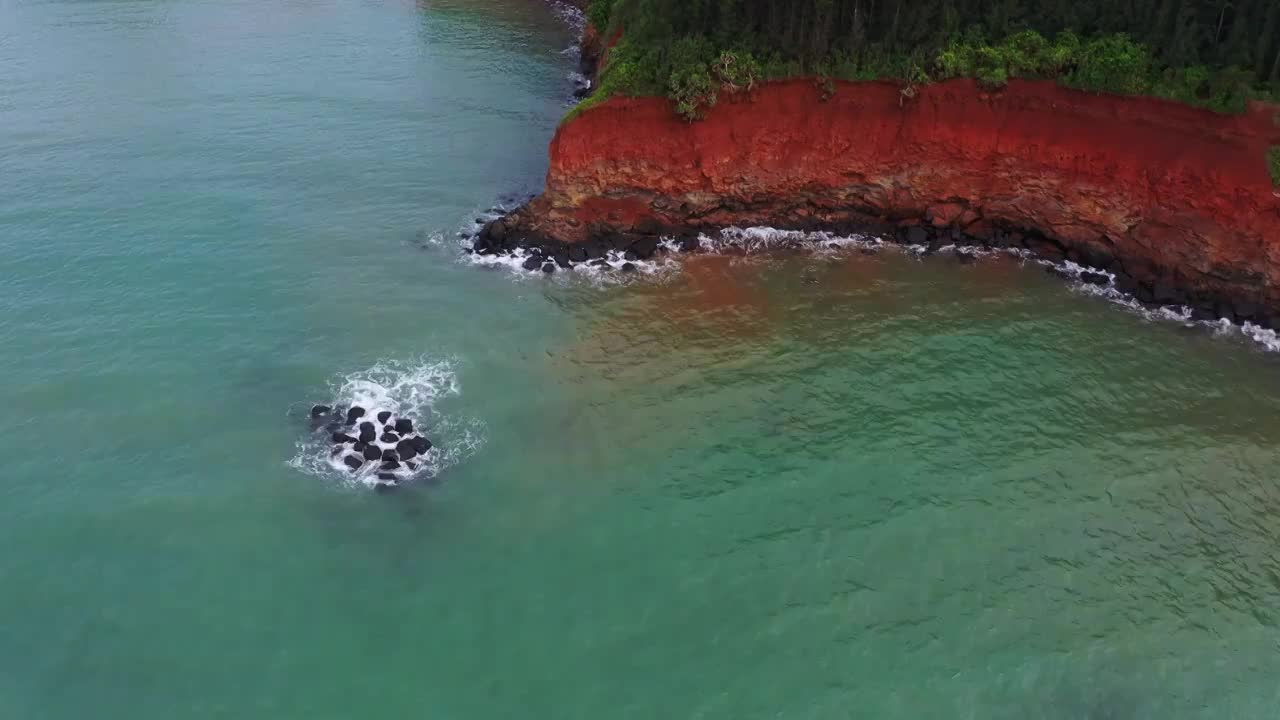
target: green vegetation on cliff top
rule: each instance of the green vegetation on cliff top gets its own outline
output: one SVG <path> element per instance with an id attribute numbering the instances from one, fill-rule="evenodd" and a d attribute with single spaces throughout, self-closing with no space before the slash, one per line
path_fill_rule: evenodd
<path id="1" fill-rule="evenodd" d="M 625 29 L 622 39 L 611 51 L 597 89 L 570 116 L 615 94 L 635 96 L 669 95 L 679 113 L 690 120 L 700 117 L 722 94 L 748 90 L 763 80 L 812 75 L 827 92 L 834 92 L 833 79 L 857 80 L 890 79 L 901 82 L 907 95 L 915 85 L 959 76 L 996 88 L 1014 77 L 1047 79 L 1088 91 L 1162 97 L 1223 112 L 1242 112 L 1250 99 L 1273 99 L 1280 88 L 1280 3 L 1275 0 L 593 0 L 588 13 L 591 22 L 611 37 Z"/>

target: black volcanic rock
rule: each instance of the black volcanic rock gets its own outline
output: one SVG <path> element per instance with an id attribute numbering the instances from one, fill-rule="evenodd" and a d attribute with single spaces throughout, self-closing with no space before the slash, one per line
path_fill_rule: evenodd
<path id="1" fill-rule="evenodd" d="M 1239 301 L 1234 304 L 1234 314 L 1237 321 L 1242 322 L 1256 320 L 1260 314 L 1260 309 L 1258 305 L 1254 303 L 1246 301 Z"/>
<path id="2" fill-rule="evenodd" d="M 929 241 L 929 232 L 924 227 L 916 225 L 908 228 L 903 235 L 904 242 L 911 245 L 926 245 Z"/>
<path id="3" fill-rule="evenodd" d="M 630 251 L 636 255 L 639 259 L 647 260 L 652 258 L 656 254 L 659 247 L 659 239 L 652 237 L 646 237 L 638 240 L 631 246 Z"/>
<path id="4" fill-rule="evenodd" d="M 1184 294 L 1172 286 L 1164 283 L 1158 283 L 1153 286 L 1151 297 L 1153 302 L 1163 305 L 1169 305 L 1182 304 L 1185 298 Z"/>
<path id="5" fill-rule="evenodd" d="M 403 440 L 395 446 L 397 454 L 400 460 L 408 460 L 418 455 L 416 443 L 412 440 Z"/>

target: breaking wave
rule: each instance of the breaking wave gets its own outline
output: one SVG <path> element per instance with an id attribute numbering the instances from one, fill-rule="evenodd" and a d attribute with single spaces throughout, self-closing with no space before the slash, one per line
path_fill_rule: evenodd
<path id="1" fill-rule="evenodd" d="M 357 406 L 365 409 L 369 418 L 383 411 L 412 420 L 418 432 L 430 438 L 435 446 L 414 460 L 416 467 L 397 478 L 403 482 L 432 480 L 440 477 L 443 472 L 472 456 L 484 442 L 484 426 L 476 420 L 442 413 L 436 406 L 443 400 L 462 395 L 453 361 L 424 358 L 414 362 L 383 361 L 367 369 L 344 376 L 331 383 L 323 403 L 344 412 L 348 408 Z M 343 454 L 335 454 L 328 428 L 322 426 L 314 429 L 298 442 L 296 455 L 288 464 L 310 474 L 351 484 L 378 485 L 376 462 L 354 473 L 343 463 Z"/>

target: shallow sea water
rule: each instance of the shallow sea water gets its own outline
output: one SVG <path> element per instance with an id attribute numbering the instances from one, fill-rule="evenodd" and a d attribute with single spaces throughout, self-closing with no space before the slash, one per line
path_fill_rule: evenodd
<path id="1" fill-rule="evenodd" d="M 0 0 L 0 552 L 0 717 L 9 718 L 886 718 L 1273 718 L 1280 707 L 1280 486 L 1280 363 L 1254 342 L 1139 316 L 1009 257 L 960 266 L 953 257 L 833 250 L 694 257 L 632 278 L 518 275 L 465 262 L 454 235 L 491 208 L 538 189 L 547 144 L 571 91 L 573 24 L 538 0 L 281 2 Z M 431 424 L 441 459 L 436 477 L 383 497 L 311 461 L 305 410 L 373 384 Z"/>

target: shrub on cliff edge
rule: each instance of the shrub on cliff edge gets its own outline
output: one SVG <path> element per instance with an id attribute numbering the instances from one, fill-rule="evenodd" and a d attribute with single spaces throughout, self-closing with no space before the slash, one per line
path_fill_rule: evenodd
<path id="1" fill-rule="evenodd" d="M 689 37 L 675 43 L 665 54 L 665 59 L 654 47 L 642 48 L 631 37 L 625 36 L 610 50 L 608 65 L 601 70 L 597 89 L 566 115 L 566 122 L 614 95 L 635 97 L 665 95 L 671 99 L 680 115 L 690 121 L 701 118 L 723 95 L 752 91 L 764 77 L 761 63 L 751 52 L 733 49 L 719 49 L 705 38 Z"/>
<path id="2" fill-rule="evenodd" d="M 1087 90 L 1125 95 L 1143 94 L 1150 86 L 1151 60 L 1149 50 L 1131 40 L 1126 34 L 1098 37 L 1080 46 L 1075 67 L 1064 79 L 1065 85 Z"/>
<path id="3" fill-rule="evenodd" d="M 587 8 L 586 15 L 589 22 L 600 32 L 606 32 L 609 28 L 611 21 L 613 10 L 617 0 L 592 0 Z"/>
<path id="4" fill-rule="evenodd" d="M 1276 187 L 1280 188 L 1280 146 L 1272 146 L 1267 155 L 1268 167 L 1273 183 Z"/>
<path id="5" fill-rule="evenodd" d="M 672 49 L 672 69 L 668 86 L 670 96 L 679 114 L 690 121 L 701 118 L 707 110 L 714 106 L 722 93 L 732 94 L 752 91 L 761 79 L 761 66 L 752 54 L 744 51 L 724 50 L 717 52 L 714 46 L 701 38 L 684 38 Z"/>

